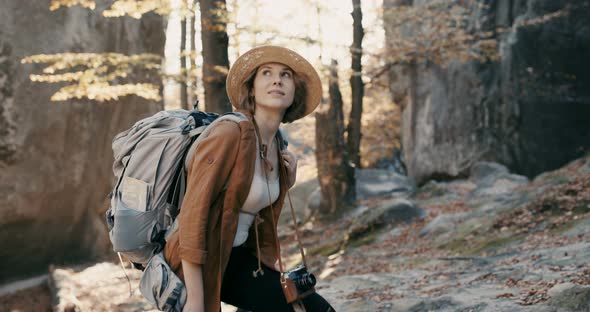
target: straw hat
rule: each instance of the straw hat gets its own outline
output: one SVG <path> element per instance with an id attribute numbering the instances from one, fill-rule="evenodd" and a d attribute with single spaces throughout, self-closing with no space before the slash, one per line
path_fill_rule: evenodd
<path id="1" fill-rule="evenodd" d="M 229 71 L 226 83 L 226 88 L 230 101 L 234 107 L 238 108 L 240 96 L 241 87 L 248 75 L 256 68 L 266 63 L 280 63 L 288 66 L 305 82 L 307 89 L 307 96 L 305 102 L 305 111 L 302 117 L 311 113 L 319 105 L 322 95 L 322 85 L 318 74 L 311 64 L 299 54 L 289 49 L 277 46 L 266 45 L 254 48 L 241 55 L 235 62 Z"/>

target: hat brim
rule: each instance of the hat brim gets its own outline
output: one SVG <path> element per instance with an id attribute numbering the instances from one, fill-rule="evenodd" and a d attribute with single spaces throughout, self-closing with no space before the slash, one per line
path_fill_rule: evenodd
<path id="1" fill-rule="evenodd" d="M 288 66 L 306 83 L 307 95 L 305 101 L 305 109 L 302 117 L 307 115 L 314 111 L 321 101 L 322 95 L 322 87 L 320 78 L 317 72 L 311 64 L 303 57 L 292 50 L 282 47 L 266 45 L 254 48 L 241 55 L 235 62 L 229 71 L 226 82 L 226 90 L 231 103 L 235 108 L 239 108 L 240 92 L 242 85 L 253 70 L 266 63 L 280 63 Z"/>

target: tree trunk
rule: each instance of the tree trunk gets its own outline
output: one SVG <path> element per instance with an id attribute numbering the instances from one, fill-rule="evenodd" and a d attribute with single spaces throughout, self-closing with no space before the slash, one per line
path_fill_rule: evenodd
<path id="1" fill-rule="evenodd" d="M 190 41 L 191 45 L 191 52 L 189 56 L 190 64 L 190 71 L 187 75 L 187 77 L 190 77 L 190 83 L 188 87 L 189 92 L 189 96 L 191 108 L 198 101 L 197 88 L 197 70 L 196 57 L 197 53 L 196 48 L 197 47 L 196 42 L 196 25 L 196 15 L 195 15 L 197 8 L 197 0 L 189 0 L 192 2 L 191 11 L 193 14 L 190 25 L 191 33 Z"/>
<path id="2" fill-rule="evenodd" d="M 186 80 L 187 107 L 192 108 L 193 99 L 192 88 L 192 82 L 191 71 L 193 70 L 191 56 L 194 49 L 193 43 L 194 33 L 194 27 L 193 22 L 194 18 L 193 13 L 193 5 L 192 0 L 185 0 L 187 13 L 186 18 L 186 37 L 185 54 L 186 70 L 184 76 Z"/>
<path id="3" fill-rule="evenodd" d="M 225 0 L 199 0 L 201 13 L 201 36 L 203 52 L 203 79 L 205 107 L 206 111 L 222 113 L 231 111 L 231 106 L 225 88 L 227 73 L 229 68 L 228 51 L 228 38 L 225 19 L 227 15 L 227 12 Z"/>
<path id="4" fill-rule="evenodd" d="M 361 62 L 362 52 L 362 41 L 364 34 L 362 23 L 362 14 L 360 0 L 352 0 L 353 6 L 353 10 L 352 14 L 353 20 L 353 43 L 351 49 L 352 59 L 351 66 L 352 72 L 350 80 L 352 95 L 352 104 L 347 131 L 348 136 L 347 141 L 347 147 L 350 160 L 356 168 L 360 168 L 360 151 L 361 129 L 362 104 L 364 92 L 364 85 L 362 79 L 362 66 Z"/>
<path id="5" fill-rule="evenodd" d="M 240 13 L 240 11 L 239 0 L 231 0 L 233 11 L 232 9 L 232 14 L 231 21 L 234 25 L 235 29 L 235 32 L 233 36 L 234 44 L 233 48 L 235 52 L 234 59 L 237 59 L 240 55 L 240 38 L 242 35 L 242 26 L 239 25 L 238 21 L 238 17 Z"/>
<path id="6" fill-rule="evenodd" d="M 181 68 L 180 76 L 180 105 L 182 109 L 188 109 L 189 107 L 188 100 L 186 75 L 187 71 L 186 57 L 187 45 L 187 39 L 186 41 L 187 33 L 187 23 L 186 16 L 184 16 L 184 11 L 181 14 L 181 44 L 180 53 L 181 51 L 180 58 L 180 70 Z"/>
<path id="7" fill-rule="evenodd" d="M 334 59 L 330 70 L 329 93 L 329 106 L 321 109 L 316 114 L 316 156 L 318 171 L 319 182 L 321 191 L 321 199 L 319 211 L 321 215 L 325 216 L 336 212 L 338 206 L 349 206 L 355 199 L 355 187 L 354 168 L 350 167 L 343 137 L 344 125 L 342 97 L 339 89 L 337 69 L 337 63 Z"/>
<path id="8" fill-rule="evenodd" d="M 254 0 L 253 4 L 254 6 L 254 15 L 252 19 L 253 23 L 254 32 L 252 32 L 252 46 L 254 47 L 258 45 L 257 42 L 257 37 L 259 26 L 258 27 L 259 12 L 258 7 L 259 9 L 259 5 L 257 0 Z"/>
<path id="9" fill-rule="evenodd" d="M 323 48 L 322 32 L 321 21 L 321 7 L 319 2 L 317 3 L 316 4 L 317 24 L 318 40 L 319 38 L 318 43 L 320 53 L 319 54 L 319 63 L 322 64 Z"/>

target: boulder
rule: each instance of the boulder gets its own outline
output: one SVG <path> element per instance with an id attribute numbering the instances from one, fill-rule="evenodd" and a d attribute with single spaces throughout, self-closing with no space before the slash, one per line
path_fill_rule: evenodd
<path id="1" fill-rule="evenodd" d="M 489 162 L 476 162 L 471 169 L 470 180 L 474 182 L 478 187 L 472 192 L 471 196 L 499 195 L 511 192 L 514 188 L 526 185 L 530 183 L 530 181 L 527 177 L 515 174 L 511 174 L 507 168 L 501 164 Z"/>
<path id="2" fill-rule="evenodd" d="M 549 301 L 549 305 L 555 307 L 560 311 L 574 311 L 579 312 L 586 311 L 590 311 L 590 286 L 584 286 L 571 283 L 562 283 L 556 285 L 549 289 L 548 294 L 551 298 Z"/>
<path id="3" fill-rule="evenodd" d="M 380 203 L 378 206 L 369 208 L 359 215 L 349 229 L 348 233 L 348 237 L 353 238 L 364 234 L 368 231 L 375 230 L 387 225 L 393 225 L 401 223 L 409 223 L 416 219 L 424 218 L 427 212 L 422 208 L 405 199 L 393 199 Z"/>
<path id="4" fill-rule="evenodd" d="M 411 181 L 405 176 L 397 173 L 393 170 L 375 169 L 360 169 L 355 172 L 357 184 L 356 192 L 357 194 L 357 199 L 362 199 L 377 196 L 379 196 L 396 193 L 404 193 L 412 191 L 414 188 Z"/>
<path id="5" fill-rule="evenodd" d="M 0 167 L 2 172 L 0 180 L 0 268 L 0 281 L 47 272 L 48 263 L 76 262 L 104 256 L 111 250 L 103 214 L 109 206 L 107 196 L 113 184 L 111 141 L 115 134 L 129 127 L 137 120 L 163 109 L 162 103 L 147 101 L 135 96 L 124 97 L 116 101 L 100 103 L 87 100 L 75 100 L 64 102 L 51 102 L 50 98 L 62 85 L 32 82 L 28 75 L 41 72 L 42 65 L 21 64 L 21 59 L 29 55 L 65 52 L 115 52 L 129 54 L 146 52 L 162 55 L 165 41 L 163 17 L 149 14 L 138 20 L 128 17 L 104 19 L 100 12 L 108 3 L 100 2 L 96 11 L 75 7 L 49 11 L 49 4 L 44 1 L 29 1 L 7 0 L 0 3 Z M 137 73 L 139 80 L 160 84 L 160 78 Z"/>
<path id="6" fill-rule="evenodd" d="M 397 173 L 393 170 L 385 169 L 358 169 L 355 171 L 356 185 L 356 189 L 357 199 L 364 199 L 377 196 L 396 195 L 402 195 L 414 191 L 415 187 L 412 181 L 407 177 Z M 309 189 L 309 185 L 318 186 L 317 180 L 313 180 L 313 184 L 306 183 L 300 186 L 296 186 L 294 191 L 298 194 L 309 194 L 305 203 L 304 218 L 307 218 L 319 209 L 321 197 L 321 189 L 318 187 L 310 193 L 308 191 L 304 192 L 303 189 Z"/>
<path id="7" fill-rule="evenodd" d="M 476 163 L 471 167 L 470 174 L 470 179 L 476 182 L 483 180 L 491 176 L 496 176 L 500 174 L 505 174 L 509 173 L 508 168 L 502 165 L 497 163 L 481 161 Z"/>
<path id="8" fill-rule="evenodd" d="M 472 165 L 481 160 L 493 161 L 506 165 L 512 172 L 532 178 L 539 173 L 557 168 L 582 155 L 590 149 L 590 89 L 585 86 L 590 85 L 590 61 L 586 56 L 590 46 L 590 5 L 576 0 L 505 0 L 501 1 L 486 1 L 487 8 L 473 11 L 472 21 L 493 32 L 498 26 L 508 30 L 498 35 L 498 61 L 483 63 L 472 62 L 464 63 L 452 62 L 444 69 L 432 63 L 396 67 L 390 71 L 390 89 L 393 99 L 402 106 L 402 143 L 409 176 L 419 184 L 432 179 L 441 180 L 467 176 Z M 538 24 L 516 27 L 528 20 L 556 12 L 569 6 L 568 16 L 550 19 Z M 384 0 L 384 7 L 393 7 L 409 2 L 400 0 Z M 393 23 L 386 18 L 384 24 L 386 33 Z M 411 1 L 416 6 L 431 0 Z M 390 44 L 386 36 L 386 45 Z"/>

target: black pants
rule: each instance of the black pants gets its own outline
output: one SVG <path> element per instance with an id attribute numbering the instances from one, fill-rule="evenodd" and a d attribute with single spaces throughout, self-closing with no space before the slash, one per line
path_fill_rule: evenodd
<path id="1" fill-rule="evenodd" d="M 285 311 L 293 312 L 293 308 L 287 303 L 281 288 L 280 279 L 280 273 L 262 264 L 264 272 L 264 275 L 254 278 L 252 272 L 258 268 L 257 258 L 253 255 L 244 247 L 233 247 L 231 254 L 223 279 L 221 291 L 221 300 L 226 303 L 244 309 L 255 312 L 274 311 L 272 312 Z M 335 311 L 326 300 L 315 292 L 302 300 L 307 312 L 318 312 Z"/>

